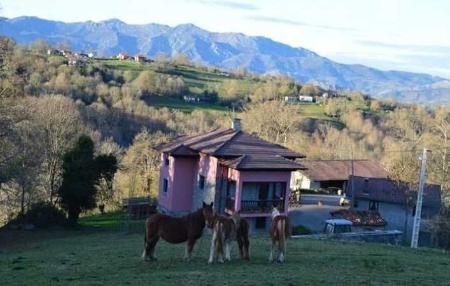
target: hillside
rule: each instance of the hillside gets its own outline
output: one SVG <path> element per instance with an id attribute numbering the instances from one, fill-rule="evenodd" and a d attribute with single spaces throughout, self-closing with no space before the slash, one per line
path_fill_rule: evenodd
<path id="1" fill-rule="evenodd" d="M 99 22 L 91 22 L 68 23 L 45 20 L 33 17 L 21 17 L 10 19 L 0 19 L 0 34 L 12 37 L 19 43 L 28 44 L 38 39 L 43 39 L 54 45 L 67 43 L 76 51 L 96 51 L 99 55 L 110 56 L 126 50 L 130 54 L 143 54 L 153 57 L 161 53 L 171 56 L 184 53 L 193 61 L 228 69 L 246 68 L 251 71 L 261 74 L 284 74 L 303 82 L 315 82 L 325 86 L 330 86 L 341 89 L 359 90 L 377 97 L 388 97 L 393 96 L 404 102 L 410 102 L 432 104 L 446 104 L 450 102 L 450 94 L 444 79 L 424 74 L 395 71 L 383 71 L 360 65 L 347 65 L 337 63 L 304 48 L 296 48 L 262 37 L 252 37 L 236 33 L 215 33 L 204 30 L 191 24 L 186 24 L 173 27 L 158 24 L 130 25 L 116 19 Z"/>
<path id="2" fill-rule="evenodd" d="M 441 251 L 422 249 L 418 251 L 403 247 L 394 247 L 385 245 L 349 243 L 334 241 L 304 240 L 288 240 L 287 262 L 283 265 L 267 263 L 269 241 L 266 235 L 251 235 L 251 260 L 247 262 L 237 259 L 237 247 L 233 243 L 232 254 L 232 261 L 223 265 L 207 265 L 210 235 L 205 235 L 195 245 L 193 261 L 187 262 L 183 261 L 184 245 L 171 245 L 163 241 L 159 242 L 156 248 L 157 262 L 149 263 L 143 262 L 140 257 L 143 245 L 143 236 L 141 232 L 129 234 L 119 231 L 97 231 L 87 229 L 76 231 L 72 230 L 34 231 L 0 231 L 0 276 L 4 285 L 92 285 L 239 285 L 445 285 L 450 279 L 448 269 L 450 262 L 449 254 Z"/>

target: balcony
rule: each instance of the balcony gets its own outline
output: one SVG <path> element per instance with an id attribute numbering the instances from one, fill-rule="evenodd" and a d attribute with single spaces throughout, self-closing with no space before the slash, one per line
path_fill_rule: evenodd
<path id="1" fill-rule="evenodd" d="M 240 209 L 241 213 L 269 213 L 272 211 L 272 207 L 275 206 L 277 207 L 279 211 L 284 211 L 284 199 L 275 199 L 273 200 L 241 200 L 241 205 Z M 227 198 L 225 204 L 226 209 L 233 211 L 235 210 L 235 198 Z"/>

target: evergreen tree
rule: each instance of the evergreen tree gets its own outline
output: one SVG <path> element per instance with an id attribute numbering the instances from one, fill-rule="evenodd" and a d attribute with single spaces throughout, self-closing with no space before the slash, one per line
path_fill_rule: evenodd
<path id="1" fill-rule="evenodd" d="M 97 190 L 96 185 L 101 178 L 111 181 L 117 169 L 117 162 L 115 157 L 111 155 L 102 155 L 96 158 L 94 156 L 94 144 L 90 137 L 83 135 L 79 139 L 74 148 L 65 154 L 63 161 L 63 180 L 58 192 L 61 200 L 61 205 L 68 213 L 68 219 L 70 224 L 75 224 L 77 221 L 81 212 L 95 207 L 96 203 L 95 199 Z"/>

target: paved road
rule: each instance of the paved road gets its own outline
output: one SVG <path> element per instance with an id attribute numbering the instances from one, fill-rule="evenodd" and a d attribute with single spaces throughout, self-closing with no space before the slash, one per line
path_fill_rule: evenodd
<path id="1" fill-rule="evenodd" d="M 339 205 L 340 196 L 332 195 L 317 195 L 303 194 L 300 207 L 289 209 L 289 216 L 292 226 L 302 225 L 308 228 L 314 232 L 322 232 L 324 227 L 324 220 L 331 218 L 330 211 L 342 209 Z M 318 205 L 319 200 L 323 205 Z"/>
<path id="2" fill-rule="evenodd" d="M 312 204 L 317 205 L 318 202 L 321 201 L 323 205 L 335 206 L 339 206 L 339 200 L 342 196 L 332 195 L 324 195 L 306 194 L 302 194 L 301 197 L 301 204 L 304 205 L 310 205 Z"/>

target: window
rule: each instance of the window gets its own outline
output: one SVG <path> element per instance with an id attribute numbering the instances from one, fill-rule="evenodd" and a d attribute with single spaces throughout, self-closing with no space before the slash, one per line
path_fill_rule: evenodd
<path id="1" fill-rule="evenodd" d="M 168 155 L 167 158 L 166 156 L 164 162 L 165 166 L 169 166 L 170 162 Z"/>
<path id="2" fill-rule="evenodd" d="M 198 187 L 202 190 L 204 189 L 205 183 L 205 177 L 203 175 L 199 175 L 198 180 Z"/>
<path id="3" fill-rule="evenodd" d="M 266 223 L 266 218 L 264 217 L 257 217 L 255 223 L 255 228 L 258 229 L 265 229 Z"/>
<path id="4" fill-rule="evenodd" d="M 369 179 L 367 178 L 364 179 L 364 183 L 363 192 L 366 194 L 370 193 L 369 192 Z"/>
<path id="5" fill-rule="evenodd" d="M 168 191 L 168 180 L 165 178 L 163 181 L 163 193 L 167 193 Z"/>

